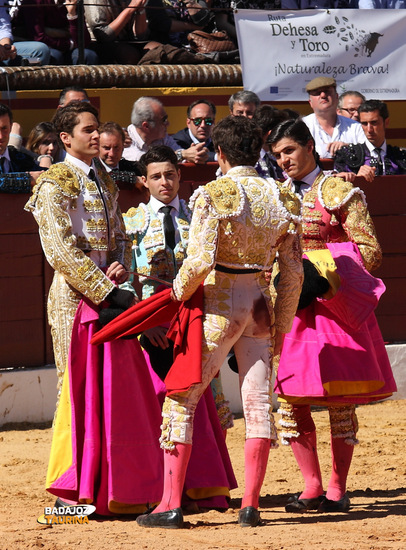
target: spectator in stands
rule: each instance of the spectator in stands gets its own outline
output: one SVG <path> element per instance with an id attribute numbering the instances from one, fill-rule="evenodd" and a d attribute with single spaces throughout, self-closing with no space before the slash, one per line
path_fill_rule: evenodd
<path id="1" fill-rule="evenodd" d="M 358 5 L 359 9 L 402 9 L 406 8 L 406 4 L 405 0 L 359 0 Z"/>
<path id="2" fill-rule="evenodd" d="M 389 114 L 387 106 L 384 102 L 377 100 L 367 100 L 359 108 L 361 126 L 365 134 L 366 139 L 365 143 L 351 144 L 343 148 L 338 151 L 335 159 L 335 168 L 340 171 L 354 172 L 358 175 L 363 176 L 369 181 L 372 181 L 374 175 L 385 175 L 402 174 L 406 173 L 406 151 L 397 147 L 387 144 L 386 139 L 386 129 L 389 123 Z"/>
<path id="3" fill-rule="evenodd" d="M 228 105 L 230 110 L 230 114 L 234 116 L 244 116 L 248 118 L 252 119 L 256 110 L 260 104 L 260 100 L 258 96 L 253 92 L 246 90 L 242 90 L 234 94 L 229 98 Z"/>
<path id="4" fill-rule="evenodd" d="M 66 4 L 52 0 L 22 0 L 16 19 L 16 25 L 24 29 L 27 39 L 44 43 L 49 47 L 51 54 L 50 65 L 78 64 L 79 55 L 78 44 L 78 27 L 77 0 L 70 0 Z M 84 63 L 88 65 L 97 64 L 98 60 L 97 54 L 89 48 L 90 44 L 90 36 L 85 25 L 84 34 L 85 40 Z"/>
<path id="5" fill-rule="evenodd" d="M 116 183 L 131 183 L 143 190 L 144 188 L 142 182 L 138 179 L 142 174 L 139 163 L 135 161 L 130 161 L 123 158 L 123 154 L 125 139 L 125 133 L 121 126 L 115 122 L 111 121 L 103 124 L 99 127 L 100 141 L 100 151 L 99 158 L 102 165 Z"/>
<path id="6" fill-rule="evenodd" d="M 0 103 L 0 188 L 2 192 L 16 193 L 21 192 L 30 192 L 32 183 L 36 180 L 41 170 L 32 157 L 23 153 L 12 146 L 8 146 L 12 123 L 12 113 L 10 109 L 7 105 Z"/>
<path id="7" fill-rule="evenodd" d="M 212 7 L 215 8 L 215 19 L 217 28 L 220 30 L 226 31 L 229 36 L 236 41 L 237 40 L 237 36 L 234 19 L 234 10 L 240 9 L 251 9 L 268 10 L 281 9 L 281 0 L 235 0 L 232 2 L 229 0 L 213 0 Z"/>
<path id="8" fill-rule="evenodd" d="M 345 117 L 350 118 L 359 122 L 359 115 L 358 110 L 360 106 L 366 99 L 364 95 L 357 91 L 347 91 L 339 96 L 338 102 L 337 113 Z"/>
<path id="9" fill-rule="evenodd" d="M 184 2 L 177 0 L 169 0 L 164 4 L 162 0 L 149 0 L 147 7 L 147 16 L 151 32 L 151 39 L 156 40 L 161 43 L 166 44 L 171 44 L 179 47 L 188 43 L 187 36 L 191 31 L 198 30 L 212 30 L 212 24 L 214 20 L 213 14 L 207 9 L 207 5 L 204 0 L 195 1 L 191 0 Z"/>
<path id="10" fill-rule="evenodd" d="M 86 91 L 82 88 L 78 86 L 71 86 L 64 88 L 61 92 L 59 96 L 58 104 L 58 108 L 65 106 L 69 103 L 73 101 L 90 102 L 89 98 Z"/>
<path id="11" fill-rule="evenodd" d="M 124 158 L 134 161 L 139 160 L 144 153 L 148 151 L 151 146 L 162 145 L 166 145 L 173 149 L 177 155 L 178 161 L 185 161 L 199 164 L 207 161 L 207 153 L 204 144 L 197 144 L 185 149 L 180 148 L 174 139 L 166 133 L 169 125 L 168 116 L 163 105 L 158 99 L 151 97 L 140 97 L 133 105 L 131 117 L 131 123 L 128 127 L 127 130 L 132 142 L 131 146 L 125 148 L 123 154 Z"/>
<path id="12" fill-rule="evenodd" d="M 198 99 L 191 103 L 187 110 L 187 127 L 181 130 L 172 136 L 179 146 L 185 149 L 195 145 L 203 144 L 207 152 L 207 161 L 213 162 L 216 158 L 214 147 L 211 137 L 212 128 L 215 122 L 216 108 L 214 104 L 210 101 L 205 99 Z"/>
<path id="13" fill-rule="evenodd" d="M 285 111 L 279 110 L 269 105 L 260 105 L 256 111 L 252 120 L 261 130 L 263 142 L 262 148 L 260 154 L 259 160 L 255 167 L 256 170 L 261 177 L 266 178 L 270 177 L 276 180 L 284 179 L 283 174 L 270 150 L 267 140 L 274 127 L 275 127 L 281 122 L 291 117 Z"/>
<path id="14" fill-rule="evenodd" d="M 337 114 L 338 98 L 335 79 L 331 77 L 317 77 L 309 82 L 306 86 L 306 90 L 309 95 L 309 102 L 314 112 L 303 118 L 311 133 L 315 141 L 317 154 L 322 158 L 329 158 L 334 157 L 337 151 L 342 147 L 350 143 L 362 143 L 366 140 L 360 124 L 357 122 Z"/>
<path id="15" fill-rule="evenodd" d="M 298 9 L 337 9 L 339 8 L 344 9 L 355 8 L 357 3 L 356 1 L 352 0 L 281 0 L 281 8 L 287 10 Z"/>
<path id="16" fill-rule="evenodd" d="M 55 162 L 57 161 L 60 149 L 60 143 L 53 124 L 49 122 L 41 122 L 32 129 L 28 137 L 26 149 L 36 155 L 36 161 L 41 167 L 48 168 Z"/>
<path id="17" fill-rule="evenodd" d="M 31 41 L 19 41 L 14 44 L 14 40 L 11 25 L 10 16 L 8 10 L 8 3 L 4 0 L 0 0 L 0 64 L 14 65 L 15 66 L 28 64 L 34 59 L 39 65 L 46 65 L 49 63 L 50 53 L 48 45 Z"/>
<path id="18" fill-rule="evenodd" d="M 92 38 L 97 41 L 97 49 L 101 60 L 106 63 L 137 64 L 145 52 L 143 51 L 149 34 L 145 7 L 147 0 L 131 0 L 125 8 L 122 3 L 115 0 L 89 0 L 85 5 L 85 11 L 86 19 Z"/>

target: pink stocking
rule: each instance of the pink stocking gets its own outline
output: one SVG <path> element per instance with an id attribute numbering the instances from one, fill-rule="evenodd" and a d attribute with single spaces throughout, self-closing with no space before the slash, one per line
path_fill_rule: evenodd
<path id="1" fill-rule="evenodd" d="M 332 468 L 332 472 L 327 491 L 326 496 L 328 499 L 336 501 L 340 500 L 344 495 L 346 491 L 346 483 L 348 474 L 352 459 L 354 448 L 354 446 L 346 443 L 344 438 L 337 438 L 331 437 Z"/>
<path id="2" fill-rule="evenodd" d="M 252 506 L 258 509 L 260 492 L 266 471 L 270 446 L 270 439 L 253 438 L 246 440 L 244 449 L 245 455 L 245 490 L 241 508 Z"/>
<path id="3" fill-rule="evenodd" d="M 169 451 L 165 450 L 164 455 L 164 486 L 162 499 L 160 503 L 153 513 L 163 512 L 181 507 L 181 502 L 186 472 L 192 449 L 192 445 L 179 443 L 176 443 L 174 451 Z"/>
<path id="4" fill-rule="evenodd" d="M 297 438 L 291 438 L 291 447 L 305 482 L 305 489 L 300 496 L 300 498 L 316 498 L 323 494 L 323 490 L 321 474 L 317 451 L 316 431 L 312 431 L 309 433 L 302 434 Z"/>

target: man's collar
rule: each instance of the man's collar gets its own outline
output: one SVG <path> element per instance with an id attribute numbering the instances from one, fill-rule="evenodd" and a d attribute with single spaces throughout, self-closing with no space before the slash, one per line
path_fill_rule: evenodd
<path id="1" fill-rule="evenodd" d="M 108 166 L 99 156 L 99 160 L 102 165 L 104 168 L 108 173 L 115 169 L 118 169 L 119 167 L 118 163 L 117 166 L 113 167 Z"/>
<path id="2" fill-rule="evenodd" d="M 193 143 L 197 144 L 202 142 L 197 139 L 196 136 L 194 136 L 189 127 L 188 129 L 189 135 Z M 204 142 L 206 146 L 207 145 L 211 142 L 211 137 L 210 137 Z"/>
<path id="3" fill-rule="evenodd" d="M 11 162 L 9 151 L 8 147 L 7 146 L 4 152 L 0 157 L 4 157 L 5 158 L 10 162 Z"/>
<path id="4" fill-rule="evenodd" d="M 311 172 L 301 179 L 301 180 L 309 185 L 312 185 L 315 180 L 317 176 L 321 170 L 319 166 L 315 166 L 317 167 Z"/>
<path id="5" fill-rule="evenodd" d="M 365 144 L 368 149 L 371 154 L 377 147 L 370 142 L 370 141 L 366 139 Z M 386 155 L 387 151 L 387 144 L 386 139 L 380 147 L 381 151 Z"/>
<path id="6" fill-rule="evenodd" d="M 177 194 L 176 197 L 169 203 L 164 203 L 160 201 L 151 195 L 149 203 L 151 207 L 155 214 L 157 214 L 162 207 L 165 206 L 171 206 L 177 211 L 175 212 L 179 212 L 180 206 L 179 196 Z"/>
<path id="7" fill-rule="evenodd" d="M 75 157 L 68 153 L 66 153 L 65 161 L 66 161 L 81 169 L 87 176 L 92 168 L 95 172 L 97 175 L 97 170 L 95 167 L 93 159 L 92 162 L 90 166 L 88 164 L 81 160 Z"/>

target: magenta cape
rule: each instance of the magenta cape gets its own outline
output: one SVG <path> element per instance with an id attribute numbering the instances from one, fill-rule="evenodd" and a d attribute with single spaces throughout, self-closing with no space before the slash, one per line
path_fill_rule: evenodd
<path id="1" fill-rule="evenodd" d="M 286 334 L 275 383 L 275 392 L 290 402 L 322 404 L 327 403 L 366 403 L 389 397 L 396 389 L 391 367 L 377 321 L 373 312 L 384 289 L 383 282 L 367 273 L 363 266 L 358 250 L 352 243 L 335 243 L 327 245 L 333 255 L 342 283 L 338 293 L 330 300 L 314 300 L 311 305 L 297 312 L 290 333 Z"/>
<path id="2" fill-rule="evenodd" d="M 91 346 L 90 342 L 98 322 L 98 308 L 83 301 L 79 305 L 74 322 L 68 369 L 65 375 L 61 399 L 55 425 L 47 483 L 47 491 L 64 499 L 95 504 L 97 512 L 104 515 L 112 513 L 139 513 L 146 509 L 148 503 L 159 502 L 162 495 L 163 471 L 163 455 L 159 445 L 161 411 L 142 351 L 137 340 L 122 340 L 98 346 Z"/>
<path id="3" fill-rule="evenodd" d="M 171 289 L 166 289 L 131 307 L 105 326 L 92 338 L 91 343 L 95 345 L 114 340 L 123 336 L 139 333 L 145 330 L 171 321 L 167 336 L 174 341 L 174 363 L 165 380 L 168 394 L 184 392 L 194 384 L 201 382 L 201 342 L 203 326 L 202 320 L 203 316 L 203 286 L 201 285 L 188 301 L 183 302 L 171 301 Z"/>
<path id="4" fill-rule="evenodd" d="M 161 408 L 165 386 L 149 368 L 137 340 L 122 340 L 97 346 L 89 345 L 98 324 L 98 307 L 83 301 L 79 305 L 74 322 L 68 369 L 65 374 L 60 404 L 55 424 L 47 481 L 47 491 L 69 501 L 94 503 L 98 513 L 104 515 L 144 512 L 149 504 L 160 502 L 163 489 L 163 451 L 159 447 Z M 195 500 L 201 507 L 228 508 L 229 490 L 237 486 L 212 395 L 208 387 L 196 410 L 194 444 L 186 478 L 184 499 Z"/>

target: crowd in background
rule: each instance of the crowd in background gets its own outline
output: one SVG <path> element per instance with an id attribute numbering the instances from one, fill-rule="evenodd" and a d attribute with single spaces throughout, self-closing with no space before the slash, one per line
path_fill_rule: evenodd
<path id="1" fill-rule="evenodd" d="M 65 65 L 83 63 L 88 65 L 116 63 L 120 64 L 183 63 L 239 63 L 238 43 L 233 14 L 234 9 L 292 10 L 303 9 L 355 8 L 366 9 L 406 8 L 403 0 L 237 0 L 84 0 L 84 15 L 78 7 L 77 0 L 0 0 L 0 62 L 9 65 Z"/>

